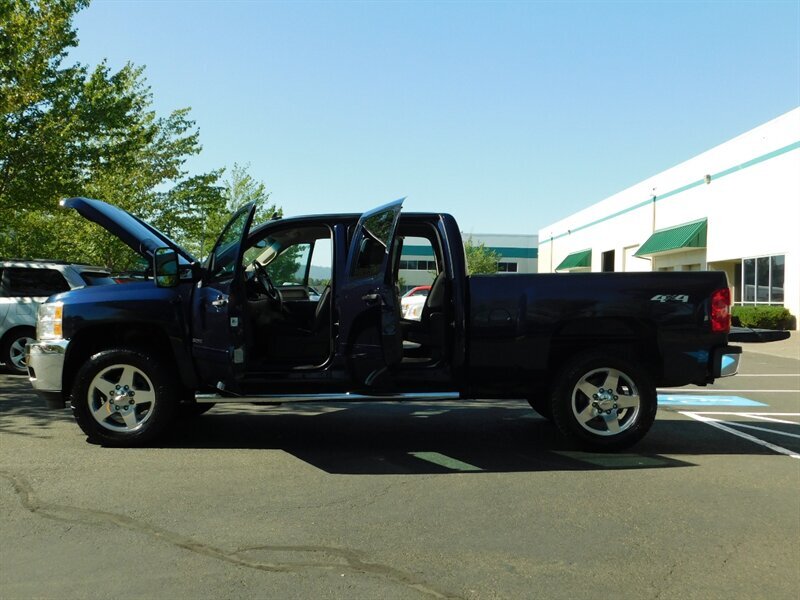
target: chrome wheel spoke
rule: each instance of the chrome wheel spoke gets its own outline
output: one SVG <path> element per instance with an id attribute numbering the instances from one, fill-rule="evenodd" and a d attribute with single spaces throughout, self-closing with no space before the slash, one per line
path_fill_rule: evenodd
<path id="1" fill-rule="evenodd" d="M 124 422 L 126 427 L 131 430 L 136 428 L 139 423 L 135 410 L 131 407 L 130 409 L 120 411 L 120 414 Z"/>
<path id="2" fill-rule="evenodd" d="M 619 396 L 616 402 L 618 408 L 633 408 L 639 406 L 640 402 L 640 399 L 638 395 L 625 395 L 623 396 Z"/>
<path id="3" fill-rule="evenodd" d="M 123 370 L 117 383 L 121 386 L 126 386 L 131 389 L 133 388 L 134 375 L 136 374 L 137 370 L 133 367 L 126 365 Z"/>
<path id="4" fill-rule="evenodd" d="M 95 419 L 99 421 L 103 421 L 109 417 L 111 413 L 109 400 L 107 400 L 96 407 L 92 409 L 92 413 Z"/>
<path id="5" fill-rule="evenodd" d="M 578 384 L 577 389 L 587 396 L 588 400 L 592 400 L 594 396 L 596 396 L 598 392 L 598 387 L 593 385 L 584 379 Z"/>
<path id="6" fill-rule="evenodd" d="M 579 414 L 578 412 L 577 418 L 584 424 L 591 420 L 597 416 L 595 411 L 591 404 L 588 404 Z"/>
<path id="7" fill-rule="evenodd" d="M 605 380 L 603 386 L 605 389 L 609 390 L 615 394 L 619 384 L 620 372 L 614 369 L 609 369 Z"/>
<path id="8" fill-rule="evenodd" d="M 603 419 L 607 428 L 609 433 L 615 434 L 620 432 L 620 425 L 618 420 L 618 416 L 615 410 L 610 413 L 612 414 L 604 414 Z"/>
<path id="9" fill-rule="evenodd" d="M 153 404 L 155 401 L 155 395 L 154 391 L 150 390 L 136 390 L 134 396 L 129 398 L 133 401 L 135 405 Z"/>

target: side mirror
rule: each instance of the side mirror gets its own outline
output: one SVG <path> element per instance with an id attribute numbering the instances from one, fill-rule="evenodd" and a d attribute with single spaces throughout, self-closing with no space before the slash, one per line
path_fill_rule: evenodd
<path id="1" fill-rule="evenodd" d="M 179 281 L 178 272 L 178 260 L 176 252 L 169 248 L 164 247 L 156 249 L 153 260 L 153 271 L 156 284 L 157 287 L 176 287 Z"/>

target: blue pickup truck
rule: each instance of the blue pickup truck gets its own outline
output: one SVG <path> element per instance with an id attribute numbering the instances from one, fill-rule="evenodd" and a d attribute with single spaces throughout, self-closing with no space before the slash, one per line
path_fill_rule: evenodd
<path id="1" fill-rule="evenodd" d="M 54 295 L 39 309 L 36 340 L 27 346 L 27 362 L 33 386 L 50 408 L 62 408 L 70 400 L 77 422 L 89 438 L 114 447 L 153 443 L 181 415 L 200 414 L 216 403 L 259 403 L 468 398 L 525 399 L 575 444 L 590 449 L 618 449 L 637 443 L 651 427 L 657 411 L 656 386 L 704 385 L 737 372 L 741 349 L 729 344 L 730 294 L 724 272 L 467 275 L 462 237 L 452 215 L 435 213 L 402 213 L 400 200 L 361 214 L 336 214 L 272 220 L 251 228 L 255 208 L 249 204 L 234 215 L 203 263 L 155 228 L 119 208 L 97 200 L 73 198 L 61 203 L 112 232 L 149 261 L 148 279 L 119 286 L 87 288 Z M 403 320 L 400 309 L 399 274 L 403 243 L 426 244 L 433 258 L 428 264 L 433 280 L 419 320 Z M 329 267 L 325 281 L 310 280 L 321 258 Z"/>

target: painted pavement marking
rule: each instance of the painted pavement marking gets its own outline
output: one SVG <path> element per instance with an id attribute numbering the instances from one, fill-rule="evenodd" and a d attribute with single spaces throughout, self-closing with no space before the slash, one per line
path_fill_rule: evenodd
<path id="1" fill-rule="evenodd" d="M 482 469 L 478 467 L 458 460 L 437 452 L 409 452 L 410 455 L 420 459 L 455 471 L 472 472 L 482 471 Z"/>
<path id="2" fill-rule="evenodd" d="M 674 395 L 666 394 L 658 394 L 658 405 L 666 405 L 719 406 L 768 406 L 767 404 L 739 396 L 716 395 L 712 396 L 699 396 L 691 394 Z"/>
<path id="3" fill-rule="evenodd" d="M 800 373 L 794 374 L 751 374 L 737 373 L 735 377 L 789 377 L 800 378 Z"/>
<path id="4" fill-rule="evenodd" d="M 722 391 L 732 393 L 787 393 L 800 394 L 800 389 L 780 389 L 778 390 L 762 389 L 710 389 L 678 388 L 659 388 L 659 391 L 664 392 L 687 392 L 705 394 L 718 394 Z"/>
<path id="5" fill-rule="evenodd" d="M 743 413 L 707 413 L 684 411 L 679 413 L 693 419 L 752 442 L 767 448 L 777 453 L 785 455 L 793 458 L 800 459 L 800 454 L 793 451 L 771 443 L 736 429 L 734 424 L 730 423 L 723 424 L 721 420 L 705 416 L 708 414 L 730 414 L 743 415 Z M 793 416 L 800 416 L 800 413 L 787 413 Z"/>

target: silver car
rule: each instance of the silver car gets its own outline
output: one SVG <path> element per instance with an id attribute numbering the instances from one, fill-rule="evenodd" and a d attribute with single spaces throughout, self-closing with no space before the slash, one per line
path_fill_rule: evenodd
<path id="1" fill-rule="evenodd" d="M 26 374 L 25 345 L 35 338 L 35 328 L 38 306 L 53 294 L 88 285 L 100 285 L 116 283 L 106 268 L 64 263 L 54 261 L 0 260 L 0 363 L 4 363 L 13 373 Z"/>

